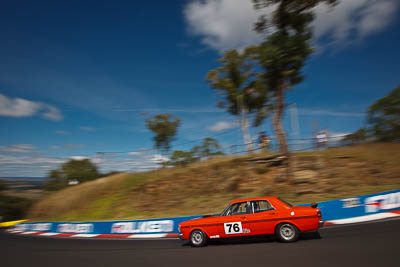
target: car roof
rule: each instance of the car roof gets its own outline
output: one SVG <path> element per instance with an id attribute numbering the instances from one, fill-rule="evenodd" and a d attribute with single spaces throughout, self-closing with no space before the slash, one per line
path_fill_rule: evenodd
<path id="1" fill-rule="evenodd" d="M 253 201 L 258 200 L 267 200 L 276 199 L 279 197 L 273 196 L 267 196 L 265 197 L 260 197 L 252 198 L 242 199 L 230 202 L 230 205 L 241 202 Z"/>

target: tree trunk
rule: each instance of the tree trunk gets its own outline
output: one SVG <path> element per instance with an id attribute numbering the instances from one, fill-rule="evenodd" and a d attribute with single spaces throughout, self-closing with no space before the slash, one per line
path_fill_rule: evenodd
<path id="1" fill-rule="evenodd" d="M 284 105 L 284 95 L 283 88 L 281 85 L 277 93 L 277 100 L 275 113 L 273 119 L 273 123 L 277 139 L 278 139 L 280 152 L 284 155 L 288 157 L 289 153 L 285 134 L 281 124 L 281 118 L 283 113 Z"/>
<path id="2" fill-rule="evenodd" d="M 285 133 L 282 127 L 281 122 L 281 118 L 283 113 L 284 107 L 284 90 L 283 85 L 280 85 L 280 88 L 278 88 L 275 112 L 273 119 L 273 123 L 277 139 L 278 139 L 280 153 L 286 156 L 286 160 L 285 165 L 286 173 L 284 180 L 289 181 L 291 180 L 291 176 L 292 174 L 291 169 L 291 165 L 290 156 L 286 139 Z"/>
<path id="3" fill-rule="evenodd" d="M 237 99 L 239 107 L 240 107 L 241 115 L 240 122 L 243 138 L 244 143 L 246 147 L 247 152 L 250 153 L 252 150 L 253 152 L 253 146 L 250 133 L 248 120 L 247 116 L 248 112 L 244 104 L 243 97 L 241 94 Z"/>

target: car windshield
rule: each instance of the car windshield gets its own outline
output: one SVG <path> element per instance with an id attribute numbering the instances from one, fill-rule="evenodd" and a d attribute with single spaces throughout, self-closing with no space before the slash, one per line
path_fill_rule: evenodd
<path id="1" fill-rule="evenodd" d="M 227 216 L 229 213 L 230 215 L 231 205 L 229 205 L 221 212 L 220 216 Z"/>

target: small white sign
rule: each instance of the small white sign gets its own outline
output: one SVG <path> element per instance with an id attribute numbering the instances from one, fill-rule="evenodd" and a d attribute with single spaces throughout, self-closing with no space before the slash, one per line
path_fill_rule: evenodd
<path id="1" fill-rule="evenodd" d="M 224 223 L 224 226 L 225 234 L 238 234 L 243 233 L 242 227 L 242 223 L 240 222 L 227 222 L 229 223 Z"/>

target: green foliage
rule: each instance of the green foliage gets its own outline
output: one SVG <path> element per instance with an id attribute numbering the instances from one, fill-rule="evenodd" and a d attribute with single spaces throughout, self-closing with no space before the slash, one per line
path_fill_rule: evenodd
<path id="1" fill-rule="evenodd" d="M 202 144 L 195 146 L 189 151 L 176 150 L 172 154 L 169 161 L 165 164 L 168 166 L 185 166 L 191 163 L 198 161 L 203 158 L 206 158 L 219 155 L 225 154 L 219 150 L 221 147 L 216 139 L 208 137 L 209 138 L 204 138 Z"/>
<path id="2" fill-rule="evenodd" d="M 194 156 L 193 152 L 191 151 L 185 151 L 177 150 L 173 152 L 168 163 L 168 165 L 179 166 L 185 166 L 190 163 L 197 161 L 197 160 Z"/>
<path id="3" fill-rule="evenodd" d="M 49 179 L 47 183 L 45 184 L 44 189 L 48 191 L 55 191 L 64 188 L 68 185 L 68 180 L 76 180 L 80 183 L 87 181 L 96 179 L 102 176 L 98 171 L 97 166 L 87 159 L 79 160 L 70 159 L 70 160 L 63 164 L 60 169 L 50 171 L 48 177 Z"/>
<path id="4" fill-rule="evenodd" d="M 96 166 L 88 159 L 78 160 L 70 159 L 70 160 L 62 165 L 60 171 L 62 176 L 66 178 L 68 180 L 77 180 L 81 183 L 86 181 L 93 180 L 99 177 L 100 176 Z"/>
<path id="5" fill-rule="evenodd" d="M 259 174 L 263 174 L 269 172 L 269 169 L 267 168 L 259 167 L 254 170 Z"/>
<path id="6" fill-rule="evenodd" d="M 223 153 L 219 151 L 221 147 L 216 139 L 208 137 L 209 138 L 204 138 L 202 144 L 199 145 L 192 148 L 192 152 L 195 156 L 197 158 L 205 158 L 218 155 L 223 155 Z"/>
<path id="7" fill-rule="evenodd" d="M 8 188 L 8 187 L 5 181 L 1 180 L 0 181 L 0 192 L 3 191 L 7 190 Z"/>
<path id="8" fill-rule="evenodd" d="M 313 51 L 310 44 L 312 33 L 311 23 L 314 17 L 313 8 L 322 2 L 332 5 L 338 2 L 336 0 L 253 0 L 254 7 L 259 10 L 275 5 L 275 10 L 269 19 L 263 14 L 255 25 L 256 32 L 265 34 L 266 40 L 258 47 L 252 47 L 249 51 L 253 58 L 257 60 L 263 69 L 263 73 L 260 76 L 260 81 L 265 87 L 261 91 L 264 95 L 264 100 L 273 99 L 275 113 L 274 122 L 274 126 L 280 145 L 281 152 L 286 154 L 288 150 L 285 135 L 281 125 L 281 119 L 285 105 L 284 102 L 284 94 L 286 90 L 301 82 L 305 78 L 301 72 L 305 62 L 308 57 Z M 263 105 L 259 105 L 257 113 L 256 125 L 260 125 L 270 110 L 270 106 Z M 272 34 L 270 29 L 273 29 Z"/>
<path id="9" fill-rule="evenodd" d="M 18 197 L 4 195 L 1 191 L 5 191 L 9 188 L 4 180 L 0 180 L 0 221 L 9 221 L 14 220 L 23 219 L 28 209 L 32 205 L 33 201 L 29 199 Z"/>
<path id="10" fill-rule="evenodd" d="M 54 191 L 59 190 L 67 186 L 67 182 L 65 178 L 60 170 L 51 170 L 48 175 L 48 180 L 44 186 L 44 190 L 49 191 Z"/>
<path id="11" fill-rule="evenodd" d="M 0 217 L 1 215 L 3 221 L 10 221 L 14 220 L 23 219 L 30 206 L 32 205 L 33 201 L 25 198 L 16 197 L 10 196 L 6 196 L 0 195 Z"/>
<path id="12" fill-rule="evenodd" d="M 357 144 L 362 143 L 366 141 L 368 137 L 368 133 L 366 129 L 365 128 L 361 128 L 355 132 L 346 136 L 343 140 L 344 143 Z"/>
<path id="13" fill-rule="evenodd" d="M 241 111 L 240 103 L 239 99 L 242 98 L 244 106 L 251 113 L 260 100 L 256 90 L 259 86 L 256 78 L 257 74 L 253 70 L 252 58 L 248 57 L 247 53 L 239 53 L 236 49 L 226 51 L 223 57 L 218 60 L 222 65 L 222 66 L 208 72 L 207 79 L 213 89 L 219 90 L 218 94 L 224 98 L 218 102 L 218 106 L 222 108 L 226 108 L 228 112 L 234 115 L 239 115 Z"/>
<path id="14" fill-rule="evenodd" d="M 371 126 L 371 130 L 374 136 L 380 141 L 400 141 L 400 85 L 394 89 L 386 96 L 380 99 L 370 106 L 368 112 L 368 121 Z"/>
<path id="15" fill-rule="evenodd" d="M 152 131 L 155 135 L 153 138 L 156 148 L 165 151 L 163 152 L 168 152 L 171 147 L 170 145 L 172 141 L 174 141 L 181 120 L 178 118 L 172 120 L 170 114 L 158 114 L 153 117 L 153 119 L 147 119 L 146 124 L 147 128 Z"/>

